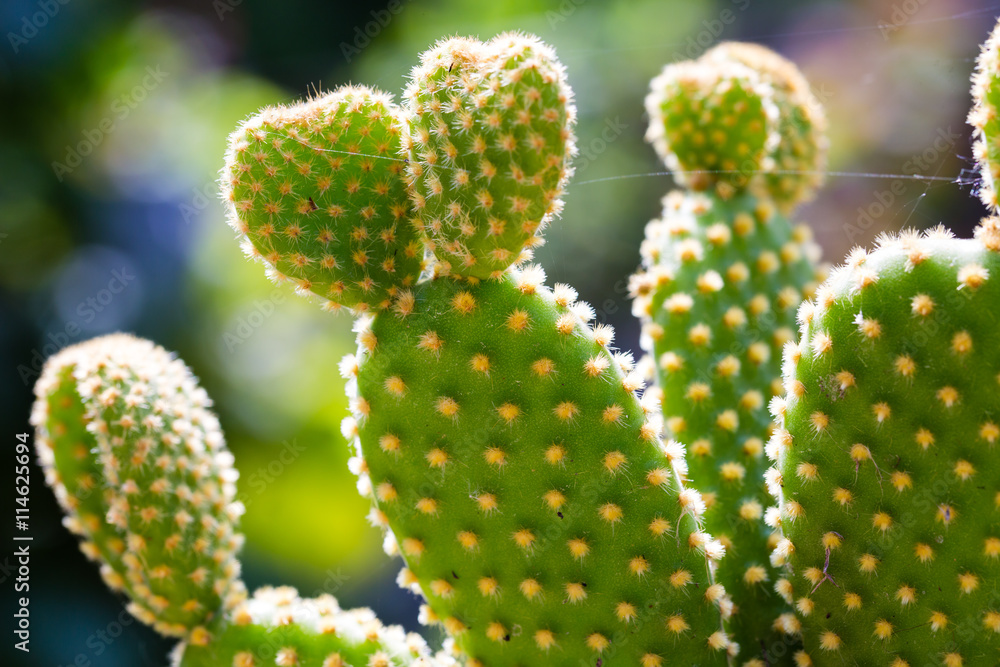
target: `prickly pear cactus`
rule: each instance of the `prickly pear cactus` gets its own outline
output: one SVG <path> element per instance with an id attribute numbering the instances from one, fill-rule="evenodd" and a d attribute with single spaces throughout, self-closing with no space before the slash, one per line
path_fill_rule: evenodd
<path id="1" fill-rule="evenodd" d="M 331 311 L 344 306 L 356 312 L 385 309 L 399 291 L 413 285 L 423 268 L 423 243 L 410 219 L 411 209 L 403 172 L 405 161 L 402 155 L 409 129 L 388 95 L 360 86 L 346 86 L 315 99 L 286 107 L 266 108 L 245 122 L 231 136 L 221 184 L 231 226 L 239 233 L 246 255 L 264 263 L 272 280 L 290 280 L 300 293 L 319 296 Z"/>
<path id="2" fill-rule="evenodd" d="M 444 663 L 434 662 L 426 643 L 419 635 L 406 633 L 398 626 L 385 627 L 370 609 L 342 610 L 336 600 L 328 594 L 314 599 L 303 599 L 290 587 L 265 587 L 258 590 L 213 627 L 213 641 L 203 646 L 180 644 L 174 654 L 174 667 L 263 667 L 267 665 L 287 667 L 444 667 Z"/>
<path id="3" fill-rule="evenodd" d="M 958 240 L 942 229 L 882 238 L 873 252 L 855 251 L 800 312 L 801 342 L 789 345 L 785 357 L 786 398 L 774 400 L 774 412 L 781 424 L 767 448 L 777 464 L 768 481 L 781 502 L 781 510 L 772 517 L 785 534 L 772 556 L 775 563 L 790 562 L 795 574 L 785 593 L 794 602 L 808 655 L 800 660 L 817 664 L 956 665 L 995 664 L 1000 657 L 1000 531 L 998 525 L 1000 470 L 994 463 L 994 449 L 1000 434 L 1000 352 L 995 344 L 1000 305 L 1000 226 L 996 218 L 983 221 L 974 240 Z"/>
<path id="4" fill-rule="evenodd" d="M 705 53 L 704 57 L 726 69 L 735 64 L 741 65 L 756 73 L 768 89 L 767 97 L 772 102 L 777 113 L 776 120 L 769 116 L 778 139 L 771 152 L 761 164 L 762 172 L 757 176 L 763 183 L 750 185 L 774 201 L 783 212 L 787 213 L 800 203 L 810 200 L 823 182 L 828 145 L 825 114 L 820 103 L 812 93 L 808 82 L 794 64 L 767 48 L 756 44 L 733 42 L 724 42 Z"/>
<path id="5" fill-rule="evenodd" d="M 700 529 L 701 496 L 681 484 L 684 466 L 682 447 L 660 444 L 658 421 L 633 393 L 641 386 L 628 357 L 610 353 L 611 329 L 586 325 L 590 307 L 577 303 L 572 288 L 546 289 L 540 269 L 532 268 L 474 285 L 442 277 L 421 285 L 394 311 L 359 325 L 359 356 L 344 361 L 355 416 L 345 423 L 345 434 L 356 439 L 361 490 L 375 498 L 374 521 L 388 527 L 387 548 L 407 560 L 400 583 L 421 591 L 428 600 L 424 620 L 441 623 L 474 665 L 586 664 L 723 664 L 731 647 L 719 621 L 730 609 L 723 588 L 712 581 L 711 561 L 722 555 L 722 547 Z"/>
<path id="6" fill-rule="evenodd" d="M 343 362 L 353 413 L 343 428 L 358 452 L 352 463 L 361 491 L 375 500 L 371 520 L 387 529 L 386 548 L 407 560 L 400 582 L 427 597 L 423 621 L 440 622 L 473 667 L 615 661 L 658 667 L 679 656 L 693 664 L 722 664 L 737 650 L 722 626 L 733 605 L 713 579 L 714 563 L 725 550 L 701 528 L 702 497 L 683 485 L 683 448 L 660 441 L 660 420 L 634 393 L 642 386 L 628 356 L 610 352 L 611 329 L 587 325 L 593 313 L 568 287 L 545 288 L 541 269 L 512 270 L 542 238 L 536 234 L 558 210 L 574 147 L 572 94 L 553 51 L 534 37 L 506 33 L 486 43 L 455 37 L 424 53 L 407 93 L 408 185 L 415 228 L 424 235 L 436 266 L 421 283 L 402 283 L 357 323 L 359 353 Z M 233 221 L 238 230 L 248 227 L 257 253 L 268 255 L 251 233 L 265 199 L 243 198 L 234 185 Z M 227 174 L 238 174 L 257 157 L 241 130 L 234 135 Z M 270 192 L 288 176 L 262 172 L 260 188 Z M 362 164 L 344 162 L 342 175 L 349 181 Z M 342 252 L 348 236 L 331 239 L 329 253 Z M 277 228 L 285 211 L 274 213 Z"/>
<path id="7" fill-rule="evenodd" d="M 725 198 L 746 190 L 769 199 L 785 212 L 811 197 L 822 180 L 827 148 L 825 115 L 801 74 L 793 64 L 766 48 L 756 45 L 726 42 L 708 51 L 699 60 L 668 64 L 653 81 L 645 105 L 651 121 L 646 136 L 681 185 L 696 191 L 710 190 Z"/>
<path id="8" fill-rule="evenodd" d="M 700 61 L 687 61 L 667 66 L 652 82 L 652 92 L 646 99 L 646 106 L 651 122 L 646 137 L 680 182 L 693 190 L 716 188 L 727 194 L 736 188 L 744 188 L 750 176 L 757 173 L 766 165 L 779 139 L 775 127 L 777 110 L 759 74 L 748 68 L 735 64 L 722 68 Z"/>
<path id="9" fill-rule="evenodd" d="M 112 589 L 125 592 L 132 600 L 128 608 L 136 617 L 166 635 L 188 637 L 193 644 L 207 641 L 205 626 L 219 609 L 241 601 L 244 591 L 235 554 L 243 541 L 236 528 L 243 507 L 234 500 L 236 474 L 208 397 L 184 364 L 150 342 L 119 334 L 96 339 L 63 350 L 48 361 L 35 389 L 37 399 L 31 417 L 36 428 L 38 453 L 48 482 L 67 515 L 65 525 L 82 538 L 81 549 L 90 558 L 101 562 L 102 575 Z"/>
<path id="10" fill-rule="evenodd" d="M 706 529 L 722 541 L 728 552 L 716 576 L 733 597 L 736 608 L 730 627 L 746 664 L 774 663 L 789 644 L 772 624 L 788 608 L 774 590 L 783 576 L 768 564 L 767 556 L 775 538 L 762 519 L 769 500 L 764 487 L 764 445 L 772 429 L 766 402 L 780 391 L 780 350 L 794 336 L 795 308 L 816 286 L 818 251 L 806 226 L 793 227 L 780 211 L 812 192 L 813 180 L 800 174 L 767 173 L 772 162 L 801 171 L 816 169 L 825 150 L 822 115 L 793 65 L 773 53 L 751 45 L 723 44 L 696 61 L 668 66 L 654 82 L 647 103 L 651 117 L 649 137 L 682 183 L 703 192 L 673 191 L 663 199 L 663 217 L 648 224 L 642 248 L 643 268 L 633 279 L 634 312 L 643 322 L 643 347 L 650 355 L 669 433 L 687 446 L 691 481 L 706 497 Z M 723 173 L 697 171 L 722 168 Z"/>
<path id="11" fill-rule="evenodd" d="M 563 208 L 560 197 L 571 170 L 567 161 L 576 153 L 572 131 L 576 113 L 563 68 L 551 48 L 534 37 L 507 32 L 485 43 L 469 38 L 450 38 L 423 54 L 405 96 L 412 122 L 407 169 L 412 179 L 415 221 L 430 239 L 437 259 L 452 273 L 483 278 L 498 277 L 524 250 L 542 242 L 537 232 Z"/>
<path id="12" fill-rule="evenodd" d="M 65 511 L 67 528 L 85 538 L 80 548 L 91 558 L 102 562 L 101 572 L 110 588 L 130 595 L 129 611 L 164 635 L 184 638 L 172 655 L 175 667 L 350 667 L 455 667 L 454 661 L 447 653 L 432 657 L 423 640 L 396 627 L 384 627 L 369 609 L 342 611 L 332 595 L 303 601 L 292 588 L 261 588 L 247 601 L 235 553 L 243 538 L 234 532 L 243 507 L 234 501 L 236 473 L 208 398 L 185 365 L 152 342 L 117 333 L 70 347 L 49 359 L 36 386 L 37 401 L 31 417 L 37 431 L 38 453 L 49 483 Z"/>

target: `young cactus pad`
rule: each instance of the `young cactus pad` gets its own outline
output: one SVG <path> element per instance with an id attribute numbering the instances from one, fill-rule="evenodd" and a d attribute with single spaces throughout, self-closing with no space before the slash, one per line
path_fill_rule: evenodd
<path id="1" fill-rule="evenodd" d="M 423 620 L 442 623 L 473 666 L 606 664 L 611 665 L 723 664 L 737 647 L 729 642 L 720 622 L 731 606 L 722 587 L 712 581 L 710 560 L 723 554 L 721 546 L 700 530 L 701 496 L 680 484 L 684 471 L 683 449 L 678 444 L 661 445 L 657 420 L 633 393 L 641 384 L 627 356 L 610 353 L 611 329 L 585 325 L 592 312 L 567 286 L 545 289 L 541 269 L 531 268 L 474 285 L 442 277 L 420 285 L 392 311 L 359 323 L 359 354 L 344 361 L 354 416 L 345 422 L 345 435 L 356 439 L 359 488 L 374 498 L 373 521 L 388 528 L 387 551 L 401 552 L 407 564 L 400 583 L 421 591 L 428 601 Z"/>
<path id="2" fill-rule="evenodd" d="M 782 575 L 768 564 L 769 542 L 775 538 L 762 519 L 769 500 L 764 487 L 764 447 L 772 425 L 765 404 L 780 391 L 780 350 L 794 335 L 794 309 L 815 288 L 817 251 L 807 227 L 793 227 L 781 210 L 810 194 L 813 181 L 800 176 L 766 177 L 750 169 L 755 184 L 750 190 L 736 188 L 728 173 L 712 189 L 683 171 L 675 174 L 682 183 L 705 188 L 703 192 L 672 191 L 664 198 L 662 217 L 648 224 L 642 248 L 643 268 L 633 279 L 634 312 L 643 322 L 642 347 L 651 354 L 666 423 L 673 437 L 687 445 L 691 484 L 706 498 L 706 530 L 723 541 L 728 553 L 716 574 L 737 605 L 729 630 L 742 648 L 741 659 L 755 665 L 780 658 L 788 643 L 771 625 L 788 608 L 773 589 Z M 823 126 L 822 114 L 794 66 L 763 47 L 726 42 L 696 62 L 670 66 L 652 83 L 650 137 L 669 165 L 684 170 L 691 160 L 711 160 L 715 168 L 726 167 L 719 161 L 736 160 L 745 146 L 764 147 L 760 125 L 755 122 L 733 122 L 733 113 L 747 115 L 761 100 L 774 106 L 778 121 L 772 129 L 776 141 L 767 160 L 820 161 L 826 139 L 813 133 Z M 701 143 L 721 131 L 727 138 L 712 143 L 717 150 L 733 150 L 728 159 L 714 155 Z M 764 97 L 732 99 L 751 80 Z M 705 81 L 732 81 L 734 85 L 716 83 L 707 95 Z M 797 122 L 810 112 L 808 129 Z"/>
<path id="3" fill-rule="evenodd" d="M 763 191 L 785 212 L 810 199 L 823 182 L 828 146 L 826 117 L 822 106 L 812 93 L 806 79 L 794 64 L 768 48 L 755 44 L 735 42 L 724 42 L 705 53 L 705 59 L 724 65 L 727 62 L 738 63 L 758 73 L 770 88 L 771 98 L 778 112 L 777 131 L 780 138 L 769 159 L 774 168 L 761 174 Z"/>
<path id="4" fill-rule="evenodd" d="M 947 666 L 996 664 L 1000 653 L 1000 468 L 995 463 L 1000 424 L 1000 347 L 996 346 L 1000 301 L 1000 224 L 989 218 L 978 227 L 975 240 L 957 240 L 940 228 L 922 235 L 912 232 L 881 239 L 873 252 L 855 251 L 800 311 L 801 343 L 789 345 L 785 355 L 786 398 L 774 400 L 773 411 L 780 424 L 767 449 L 778 465 L 769 475 L 769 487 L 781 500 L 780 512 L 770 517 L 785 535 L 771 556 L 775 564 L 790 563 L 795 575 L 784 592 L 795 605 L 808 657 L 799 658 L 808 665 L 879 664 L 901 667 L 940 664 Z"/>
<path id="5" fill-rule="evenodd" d="M 333 596 L 324 595 L 314 599 L 302 599 L 291 587 L 257 589 L 252 598 L 243 602 L 212 627 L 213 640 L 205 646 L 180 644 L 174 654 L 173 667 L 395 667 L 443 667 L 445 662 L 434 661 L 423 638 L 397 626 L 385 627 L 370 609 L 342 610 Z"/>
<path id="6" fill-rule="evenodd" d="M 522 256 L 522 250 L 542 241 L 535 233 L 562 208 L 560 197 L 570 171 L 569 160 L 575 153 L 573 130 L 575 111 L 564 70 L 551 48 L 534 37 L 507 32 L 484 44 L 471 38 L 451 38 L 424 53 L 404 97 L 413 122 L 408 167 L 412 179 L 414 208 L 419 226 L 427 233 L 437 258 L 454 273 L 482 278 L 495 277 Z"/>
<path id="7" fill-rule="evenodd" d="M 87 556 L 102 563 L 101 574 L 112 589 L 126 592 L 131 599 L 130 612 L 165 635 L 189 637 L 193 643 L 207 640 L 205 626 L 222 607 L 240 601 L 244 591 L 235 554 L 243 540 L 236 530 L 242 506 L 234 501 L 236 474 L 208 397 L 185 365 L 157 345 L 120 333 L 68 347 L 48 360 L 37 383 L 32 422 L 37 431 L 37 450 L 48 482 L 67 515 L 65 525 L 84 540 L 80 547 Z"/>
<path id="8" fill-rule="evenodd" d="M 705 53 L 699 60 L 670 64 L 653 80 L 645 105 L 651 121 L 646 137 L 682 185 L 695 190 L 715 189 L 723 198 L 745 189 L 766 196 L 785 212 L 811 197 L 821 182 L 826 159 L 825 116 L 802 75 L 792 63 L 762 46 L 738 43 L 723 43 Z"/>
<path id="9" fill-rule="evenodd" d="M 403 172 L 405 161 L 401 153 L 408 129 L 389 96 L 364 87 L 348 85 L 321 97 L 287 107 L 267 108 L 242 124 L 231 136 L 221 183 L 231 225 L 242 237 L 246 254 L 265 263 L 273 280 L 292 280 L 300 293 L 319 295 L 330 310 L 344 306 L 356 311 L 385 309 L 399 290 L 413 285 L 422 270 L 423 244 L 410 220 L 411 209 Z"/>

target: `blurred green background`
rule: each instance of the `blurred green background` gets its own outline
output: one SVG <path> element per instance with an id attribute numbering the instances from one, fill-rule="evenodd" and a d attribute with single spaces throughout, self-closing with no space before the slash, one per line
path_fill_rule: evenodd
<path id="1" fill-rule="evenodd" d="M 799 63 L 829 114 L 834 176 L 798 217 L 811 224 L 830 262 L 886 231 L 944 223 L 966 236 L 984 211 L 976 200 L 967 126 L 969 77 L 977 50 L 1000 11 L 1000 5 L 962 0 L 854 0 L 819 2 L 744 0 L 589 0 L 480 2 L 429 0 L 337 3 L 317 0 L 222 0 L 143 2 L 83 0 L 4 0 L 0 5 L 0 410 L 7 442 L 26 429 L 33 384 L 44 358 L 65 345 L 116 330 L 129 330 L 179 352 L 213 396 L 241 473 L 240 496 L 246 505 L 244 565 L 247 584 L 290 583 L 306 594 L 335 593 L 344 605 L 370 605 L 386 620 L 415 628 L 417 600 L 393 583 L 400 564 L 382 555 L 380 533 L 366 524 L 367 503 L 357 496 L 339 424 L 347 409 L 336 362 L 353 347 L 349 317 L 330 315 L 267 282 L 260 267 L 246 264 L 224 219 L 215 184 L 228 132 L 261 105 L 287 101 L 353 80 L 399 94 L 418 53 L 443 35 L 470 34 L 485 38 L 509 28 L 532 32 L 556 46 L 577 95 L 580 152 L 564 215 L 551 228 L 537 257 L 553 281 L 572 283 L 618 331 L 618 346 L 638 352 L 638 332 L 625 291 L 644 228 L 672 183 L 644 141 L 643 99 L 649 79 L 667 62 L 698 55 L 717 40 L 740 39 L 765 43 Z M 11 616 L 14 600 L 10 518 L 5 523 L 0 573 L 4 618 L 0 664 L 51 666 L 165 666 L 169 644 L 127 616 L 63 528 L 52 496 L 36 468 L 32 477 L 31 654 L 14 651 Z M 933 181 L 898 177 L 914 173 L 947 178 Z"/>

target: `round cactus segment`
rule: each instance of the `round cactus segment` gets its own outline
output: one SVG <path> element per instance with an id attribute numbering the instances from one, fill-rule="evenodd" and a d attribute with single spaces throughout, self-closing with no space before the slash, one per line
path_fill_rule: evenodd
<path id="1" fill-rule="evenodd" d="M 810 89 L 809 83 L 795 65 L 772 50 L 756 44 L 733 42 L 724 42 L 705 53 L 705 59 L 721 62 L 737 62 L 757 72 L 772 87 L 773 99 L 778 111 L 777 129 L 780 139 L 772 154 L 774 170 L 762 174 L 764 191 L 785 211 L 812 198 L 824 179 L 828 146 L 826 131 L 827 124 L 824 110 Z"/>
<path id="2" fill-rule="evenodd" d="M 205 645 L 181 644 L 173 654 L 173 667 L 271 667 L 440 667 L 453 663 L 435 661 L 423 639 L 417 634 L 407 633 L 399 626 L 384 626 L 370 609 L 342 610 L 334 597 L 327 594 L 314 599 L 303 599 L 290 587 L 266 588 L 259 590 L 211 627 L 212 641 Z"/>
<path id="3" fill-rule="evenodd" d="M 974 153 L 979 166 L 982 181 L 980 191 L 980 196 L 984 204 L 994 210 L 998 208 L 997 182 L 1000 178 L 1000 24 L 998 24 L 982 47 L 972 81 L 973 107 L 969 115 L 968 122 L 974 127 Z"/>
<path id="4" fill-rule="evenodd" d="M 763 482 L 767 465 L 763 450 L 772 425 L 766 402 L 781 390 L 780 357 L 783 345 L 794 338 L 796 308 L 815 288 L 817 250 L 806 227 L 795 228 L 769 203 L 746 194 L 727 200 L 705 194 L 673 192 L 664 197 L 663 217 L 648 224 L 642 250 L 644 269 L 632 278 L 633 310 L 643 323 L 642 344 L 655 367 L 664 418 L 672 436 L 687 446 L 690 481 L 706 499 L 705 528 L 728 548 L 716 574 L 737 607 L 729 626 L 734 639 L 742 646 L 742 660 L 755 656 L 772 661 L 781 655 L 757 655 L 783 641 L 771 625 L 788 608 L 773 589 L 782 575 L 767 562 L 773 530 L 764 524 L 764 509 L 770 503 Z"/>
<path id="5" fill-rule="evenodd" d="M 570 174 L 569 160 L 575 153 L 574 135 L 575 111 L 565 73 L 553 50 L 535 37 L 506 32 L 485 43 L 469 38 L 450 38 L 423 54 L 405 96 L 412 123 L 407 170 L 412 178 L 414 209 L 419 226 L 425 231 L 445 272 L 481 278 L 498 277 L 507 267 L 530 256 L 525 251 L 542 242 L 537 234 L 562 208 L 561 194 Z"/>
<path id="6" fill-rule="evenodd" d="M 670 64 L 653 80 L 645 103 L 651 121 L 646 137 L 682 186 L 697 190 L 714 190 L 725 199 L 743 190 L 773 200 L 782 211 L 789 212 L 795 205 L 811 198 L 823 179 L 827 148 L 825 114 L 796 66 L 774 52 L 758 45 L 728 42 L 715 47 L 696 60 Z"/>
<path id="7" fill-rule="evenodd" d="M 37 433 L 37 450 L 48 482 L 66 513 L 65 525 L 83 539 L 81 550 L 99 563 L 106 583 L 132 597 L 129 611 L 165 635 L 190 637 L 193 642 L 205 640 L 205 626 L 223 606 L 237 603 L 244 595 L 235 554 L 243 540 L 236 530 L 242 506 L 234 500 L 236 474 L 216 418 L 209 409 L 211 401 L 182 362 L 148 341 L 120 334 L 95 339 L 63 350 L 48 361 L 35 388 L 37 398 L 31 417 Z"/>
<path id="8" fill-rule="evenodd" d="M 694 190 L 717 188 L 722 195 L 745 189 L 758 171 L 772 169 L 771 154 L 780 139 L 776 129 L 777 109 L 774 104 L 772 92 L 756 72 L 738 63 L 717 63 L 700 60 L 670 64 L 653 80 L 645 103 L 650 122 L 646 137 L 680 183 Z"/>
<path id="9" fill-rule="evenodd" d="M 612 330 L 585 324 L 593 312 L 566 285 L 547 290 L 541 269 L 531 267 L 498 280 L 474 284 L 442 278 L 418 285 L 403 309 L 378 315 L 359 327 L 359 354 L 344 361 L 354 415 L 344 425 L 345 435 L 355 440 L 359 455 L 352 461 L 362 492 L 374 498 L 372 521 L 387 528 L 386 548 L 407 561 L 399 582 L 425 595 L 424 622 L 441 623 L 473 665 L 684 664 L 724 664 L 737 649 L 721 626 L 733 606 L 710 572 L 723 547 L 700 528 L 701 495 L 683 486 L 684 452 L 678 443 L 661 443 L 659 419 L 634 393 L 641 385 L 628 356 L 609 352 Z"/>
<path id="10" fill-rule="evenodd" d="M 780 424 L 767 448 L 777 462 L 768 483 L 782 504 L 771 520 L 784 533 L 771 558 L 775 564 L 789 563 L 794 573 L 784 591 L 796 609 L 809 664 L 973 665 L 997 663 L 1000 649 L 1000 469 L 994 464 L 1000 428 L 1000 349 L 996 344 L 1000 305 L 1000 227 L 996 219 L 983 221 L 974 240 L 958 240 L 942 229 L 881 239 L 874 252 L 855 251 L 800 311 L 801 343 L 788 345 L 784 359 L 787 396 L 771 406 Z"/>
<path id="11" fill-rule="evenodd" d="M 419 233 L 410 220 L 411 209 L 404 174 L 403 146 L 407 132 L 405 123 L 389 96 L 364 87 L 348 86 L 309 101 L 285 107 L 268 107 L 242 124 L 231 136 L 221 183 L 231 226 L 241 235 L 245 253 L 267 265 L 269 276 L 276 281 L 291 280 L 302 295 L 317 294 L 331 311 L 344 306 L 354 311 L 372 311 L 387 308 L 398 291 L 415 283 L 422 269 L 424 250 Z"/>

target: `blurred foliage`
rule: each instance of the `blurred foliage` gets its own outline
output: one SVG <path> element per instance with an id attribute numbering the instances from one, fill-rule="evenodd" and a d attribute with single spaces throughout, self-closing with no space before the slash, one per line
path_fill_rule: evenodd
<path id="1" fill-rule="evenodd" d="M 580 154 L 562 218 L 553 224 L 537 256 L 552 280 L 572 283 L 618 331 L 618 346 L 638 352 L 638 327 L 631 316 L 624 283 L 638 261 L 638 243 L 671 183 L 644 140 L 643 98 L 650 78 L 667 62 L 694 56 L 723 38 L 767 43 L 800 64 L 830 115 L 833 177 L 819 198 L 801 212 L 834 262 L 854 244 L 869 244 L 880 232 L 945 223 L 966 235 L 982 212 L 968 185 L 908 178 L 913 174 L 955 177 L 971 166 L 965 116 L 972 58 L 999 10 L 982 2 L 904 3 L 897 0 L 714 0 L 519 0 L 472 3 L 462 0 L 332 3 L 315 0 L 257 1 L 11 0 L 0 4 L 0 91 L 0 368 L 6 434 L 26 429 L 31 385 L 44 358 L 60 347 L 115 329 L 130 330 L 178 351 L 212 394 L 242 475 L 239 493 L 248 506 L 244 560 L 248 584 L 292 582 L 306 594 L 335 592 L 345 605 L 371 605 L 387 620 L 415 626 L 417 600 L 392 582 L 399 565 L 381 554 L 381 534 L 366 524 L 367 503 L 357 496 L 339 423 L 347 408 L 336 362 L 354 346 L 348 317 L 325 314 L 245 261 L 224 221 L 215 183 L 228 132 L 261 105 L 287 101 L 349 81 L 369 83 L 399 96 L 419 52 L 446 34 L 471 34 L 485 38 L 504 30 L 532 31 L 557 47 L 576 93 Z M 164 665 L 168 644 L 128 617 L 61 526 L 55 504 L 37 468 L 32 477 L 32 655 L 24 656 L 3 645 L 0 660 L 4 665 Z M 12 585 L 4 562 L 0 581 Z"/>

